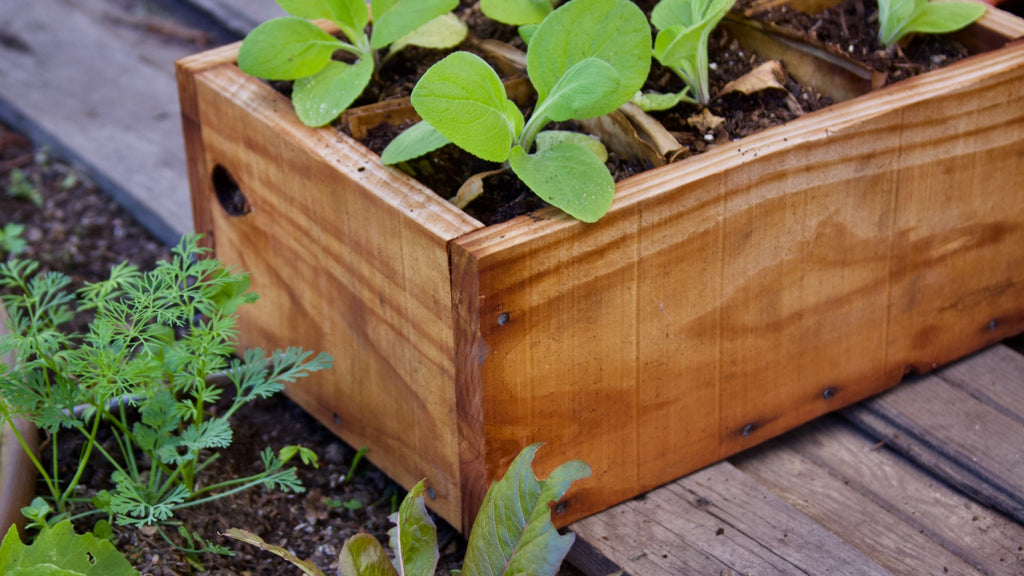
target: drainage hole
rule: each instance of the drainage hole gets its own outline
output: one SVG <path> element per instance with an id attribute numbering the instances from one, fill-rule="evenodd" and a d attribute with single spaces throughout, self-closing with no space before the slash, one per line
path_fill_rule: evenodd
<path id="1" fill-rule="evenodd" d="M 212 182 L 218 201 L 227 214 L 231 216 L 242 216 L 247 214 L 253 210 L 247 199 L 240 189 L 236 181 L 228 171 L 228 170 L 221 165 L 216 165 L 212 174 Z"/>

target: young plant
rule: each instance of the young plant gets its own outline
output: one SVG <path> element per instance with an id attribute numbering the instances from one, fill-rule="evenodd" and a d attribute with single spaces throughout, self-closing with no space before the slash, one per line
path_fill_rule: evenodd
<path id="1" fill-rule="evenodd" d="M 43 205 L 43 198 L 41 190 L 41 184 L 37 174 L 36 178 L 29 178 L 22 170 L 15 168 L 9 175 L 7 193 L 11 198 L 29 201 L 40 207 Z"/>
<path id="2" fill-rule="evenodd" d="M 304 124 L 315 127 L 327 124 L 344 112 L 362 93 L 383 62 L 408 45 L 432 48 L 450 48 L 460 43 L 467 34 L 466 25 L 450 12 L 458 5 L 458 0 L 373 0 L 368 11 L 366 0 L 275 0 L 291 16 L 269 20 L 248 33 L 239 51 L 238 64 L 241 70 L 251 75 L 270 80 L 295 80 L 292 99 L 298 117 Z M 326 32 L 310 20 L 325 19 L 334 23 L 348 41 L 342 40 Z M 351 64 L 332 59 L 338 50 L 353 54 L 357 61 Z M 370 21 L 370 10 L 373 15 L 372 33 L 368 36 L 365 31 Z M 377 51 L 389 47 L 389 52 L 382 58 Z"/>
<path id="3" fill-rule="evenodd" d="M 44 527 L 31 545 L 22 544 L 16 526 L 11 526 L 0 544 L 0 573 L 9 576 L 28 576 L 39 575 L 62 576 L 135 576 L 139 574 L 124 556 L 108 541 L 98 538 L 91 534 L 76 535 L 69 521 L 63 521 L 51 527 Z"/>
<path id="4" fill-rule="evenodd" d="M 521 37 L 528 43 L 540 22 L 554 10 L 555 0 L 480 0 L 480 10 L 484 15 L 493 20 L 514 26 L 518 26 Z"/>
<path id="5" fill-rule="evenodd" d="M 591 469 L 581 461 L 571 461 L 556 468 L 545 481 L 539 481 L 533 473 L 531 465 L 539 443 L 525 448 L 515 459 L 502 479 L 492 484 L 486 494 L 469 537 L 466 555 L 460 574 L 464 576 L 495 576 L 528 574 L 532 576 L 551 576 L 556 573 L 576 538 L 573 534 L 559 535 L 550 520 L 550 504 L 560 499 L 574 481 L 591 476 Z M 391 519 L 395 526 L 389 532 L 393 563 L 376 537 L 366 533 L 357 534 L 346 541 L 339 556 L 338 571 L 339 576 L 430 576 L 434 574 L 439 555 L 437 547 L 436 528 L 424 505 L 425 482 L 421 481 L 408 493 Z M 293 563 L 310 576 L 326 576 L 311 562 L 299 559 L 284 548 L 268 544 L 256 535 L 237 529 L 230 529 L 226 535 L 275 554 Z"/>
<path id="6" fill-rule="evenodd" d="M 641 107 L 648 109 L 667 109 L 682 101 L 694 102 L 706 105 L 710 100 L 709 77 L 708 42 L 710 34 L 734 4 L 736 0 L 661 0 L 654 8 L 651 15 L 651 22 L 659 31 L 655 40 L 653 53 L 655 58 L 681 78 L 687 87 L 679 94 L 657 95 L 645 95 L 648 101 L 657 100 Z"/>
<path id="7" fill-rule="evenodd" d="M 27 246 L 27 242 L 22 236 L 25 229 L 25 225 L 14 223 L 9 223 L 0 229 L 0 257 L 5 257 L 7 258 L 15 256 L 25 250 Z"/>
<path id="8" fill-rule="evenodd" d="M 485 160 L 505 164 L 536 194 L 579 220 L 592 223 L 602 217 L 611 206 L 615 184 L 603 161 L 604 147 L 585 134 L 541 130 L 551 122 L 588 119 L 610 113 L 629 100 L 644 83 L 650 68 L 650 29 L 644 14 L 629 0 L 571 0 L 546 17 L 533 36 L 527 52 L 527 72 L 539 98 L 528 121 L 507 95 L 497 74 L 480 57 L 459 51 L 432 66 L 422 77 L 412 92 L 411 102 L 423 120 L 396 138 L 381 155 L 384 164 L 393 164 L 423 155 L 449 142 Z"/>
<path id="9" fill-rule="evenodd" d="M 308 352 L 292 348 L 268 356 L 258 349 L 246 350 L 243 359 L 232 358 L 236 330 L 235 309 L 257 297 L 248 291 L 249 278 L 226 270 L 217 260 L 204 258 L 196 236 L 186 236 L 173 251 L 174 258 L 143 274 L 127 263 L 114 267 L 108 280 L 84 287 L 75 294 L 68 292 L 69 277 L 58 273 L 37 274 L 38 263 L 15 260 L 0 264 L 0 297 L 10 316 L 10 334 L 0 339 L 0 358 L 12 353 L 10 364 L 0 361 L 0 418 L 24 417 L 49 435 L 50 458 L 37 458 L 20 435 L 19 440 L 41 476 L 45 491 L 57 512 L 52 522 L 69 518 L 80 503 L 75 490 L 94 453 L 111 465 L 113 487 L 93 499 L 92 505 L 114 517 L 119 525 L 165 524 L 177 510 L 260 485 L 298 492 L 303 490 L 294 468 L 284 466 L 296 454 L 306 461 L 316 457 L 306 448 L 286 447 L 276 454 L 268 448 L 262 454 L 264 470 L 245 478 L 200 482 L 200 474 L 232 441 L 230 419 L 245 403 L 280 392 L 286 383 L 332 364 L 324 353 L 311 360 Z M 69 480 L 61 477 L 58 444 L 64 431 L 80 434 L 84 442 Z M 91 310 L 94 316 L 86 335 L 72 337 L 59 330 L 77 311 Z M 233 398 L 215 415 L 208 409 L 223 396 L 224 386 L 218 379 L 233 387 Z M 98 442 L 101 426 L 108 427 L 109 443 Z"/>
<path id="10" fill-rule="evenodd" d="M 915 33 L 942 34 L 955 31 L 964 28 L 982 16 L 986 10 L 985 5 L 973 2 L 930 2 L 926 0 L 879 0 L 879 41 L 886 46 L 892 46 L 908 34 Z"/>

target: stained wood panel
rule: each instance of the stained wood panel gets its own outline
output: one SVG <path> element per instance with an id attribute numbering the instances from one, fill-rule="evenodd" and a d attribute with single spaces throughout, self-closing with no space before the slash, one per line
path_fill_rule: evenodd
<path id="1" fill-rule="evenodd" d="M 240 342 L 244 347 L 294 345 L 333 353 L 335 368 L 287 389 L 289 395 L 354 446 L 369 447 L 369 458 L 399 482 L 410 484 L 427 477 L 434 497 L 430 505 L 447 517 L 458 519 L 461 512 L 458 440 L 454 407 L 454 338 L 447 241 L 480 225 L 448 204 L 424 201 L 432 193 L 421 188 L 385 193 L 396 173 L 380 166 L 369 151 L 330 129 L 310 131 L 290 113 L 291 101 L 277 93 L 261 91 L 262 86 L 228 63 L 195 73 L 192 82 L 183 83 L 183 94 L 196 100 L 186 107 L 186 130 L 198 129 L 194 197 L 197 225 L 210 235 L 220 260 L 252 273 L 252 289 L 262 297 L 240 321 Z M 232 216 L 219 205 L 213 175 L 219 169 L 230 175 L 252 208 L 246 215 Z M 200 57 L 196 63 L 182 62 L 182 69 L 193 72 L 205 61 L 218 62 Z"/>
<path id="2" fill-rule="evenodd" d="M 500 472 L 520 445 L 546 440 L 552 450 L 537 454 L 540 467 L 550 469 L 562 458 L 583 458 L 595 468 L 595 477 L 576 486 L 565 506 L 564 522 L 638 493 L 896 384 L 908 369 L 928 370 L 1024 329 L 1024 225 L 1024 196 L 1010 192 L 995 200 L 993 190 L 1015 190 L 1023 176 L 1019 158 L 1024 146 L 1024 107 L 1005 104 L 1024 101 L 1024 47 L 1020 44 L 807 116 L 802 119 L 620 183 L 612 211 L 595 227 L 570 221 L 554 211 L 489 227 L 456 240 L 454 250 L 476 263 L 480 309 L 473 327 L 487 348 L 480 370 L 487 469 Z"/>

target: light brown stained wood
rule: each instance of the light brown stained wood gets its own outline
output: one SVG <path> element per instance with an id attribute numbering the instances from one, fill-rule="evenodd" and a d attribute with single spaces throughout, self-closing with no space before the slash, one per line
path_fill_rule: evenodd
<path id="1" fill-rule="evenodd" d="M 338 369 L 289 392 L 314 412 L 356 446 L 369 444 L 378 464 L 407 486 L 425 475 L 437 486 L 435 508 L 455 525 L 469 525 L 486 486 L 526 443 L 546 441 L 535 462 L 542 476 L 566 459 L 581 458 L 593 466 L 595 477 L 578 483 L 556 510 L 555 523 L 562 526 L 898 383 L 907 368 L 930 369 L 1024 329 L 1024 252 L 1024 197 L 1013 192 L 1024 175 L 1024 106 L 1012 105 L 1024 101 L 1024 44 L 1017 44 L 848 102 L 620 183 L 612 211 L 596 226 L 574 222 L 552 209 L 485 228 L 342 135 L 298 125 L 288 100 L 218 59 L 189 73 L 182 95 L 194 94 L 198 104 L 184 106 L 190 146 L 201 146 L 195 221 L 213 230 L 218 255 L 251 271 L 264 300 L 242 322 L 248 341 L 298 344 L 335 353 Z M 254 208 L 246 217 L 228 218 L 213 199 L 209 174 L 219 163 L 233 174 Z"/>
<path id="2" fill-rule="evenodd" d="M 842 480 L 848 487 L 862 494 L 985 574 L 1016 574 L 1024 571 L 1024 527 L 947 485 L 927 472 L 913 465 L 892 450 L 877 446 L 873 438 L 867 437 L 836 419 L 821 419 L 785 437 L 785 445 Z"/>
<path id="3" fill-rule="evenodd" d="M 898 382 L 907 370 L 928 370 L 1024 329 L 1024 196 L 1017 193 L 1024 170 L 1024 45 L 1019 44 L 821 111 L 780 127 L 620 183 L 613 208 L 597 226 L 573 222 L 552 210 L 477 231 L 455 241 L 454 252 L 465 252 L 479 270 L 479 336 L 487 353 L 480 370 L 488 473 L 500 473 L 520 445 L 543 440 L 550 445 L 538 454 L 538 467 L 549 470 L 566 458 L 583 458 L 596 470 L 593 478 L 576 485 L 558 522 L 570 521 L 746 448 L 820 415 L 882 391 Z"/>
<path id="4" fill-rule="evenodd" d="M 635 575 L 674 574 L 840 575 L 861 576 L 890 574 L 866 556 L 761 486 L 727 462 L 722 462 L 648 493 L 644 498 L 630 501 L 573 524 L 572 530 L 583 540 L 627 573 Z M 595 576 L 608 574 L 588 571 Z"/>
<path id="5" fill-rule="evenodd" d="M 395 173 L 380 167 L 372 153 L 332 130 L 309 131 L 288 113 L 290 102 L 228 64 L 196 74 L 193 85 L 207 171 L 222 167 L 234 178 L 253 210 L 244 216 L 231 217 L 217 203 L 210 174 L 198 174 L 197 221 L 209 223 L 218 258 L 251 274 L 253 290 L 262 296 L 240 320 L 240 340 L 243 347 L 295 345 L 334 353 L 335 369 L 290 387 L 287 393 L 352 445 L 369 448 L 369 458 L 404 485 L 427 477 L 434 497 L 430 504 L 447 518 L 460 518 L 459 456 L 454 394 L 454 337 L 447 241 L 479 225 L 452 207 L 423 200 L 430 191 L 386 192 Z"/>
<path id="6" fill-rule="evenodd" d="M 784 443 L 778 442 L 758 448 L 732 459 L 735 466 L 793 506 L 895 574 L 903 576 L 930 575 L 978 575 L 983 574 L 953 552 L 948 550 L 914 525 L 908 523 L 895 512 L 852 487 L 841 477 L 835 475 L 828 469 L 818 465 Z"/>

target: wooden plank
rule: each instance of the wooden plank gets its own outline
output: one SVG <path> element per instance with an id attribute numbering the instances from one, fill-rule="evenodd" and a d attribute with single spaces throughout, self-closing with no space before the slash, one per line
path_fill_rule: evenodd
<path id="1" fill-rule="evenodd" d="M 1024 425 L 1000 411 L 975 399 L 963 390 L 948 383 L 938 376 L 927 376 L 908 382 L 889 392 L 845 411 L 844 415 L 915 462 L 986 504 L 995 507 L 1024 524 L 1024 438 Z"/>
<path id="2" fill-rule="evenodd" d="M 251 273 L 253 290 L 262 297 L 238 318 L 242 347 L 295 345 L 334 354 L 334 369 L 287 388 L 290 396 L 353 446 L 369 447 L 368 457 L 395 480 L 408 486 L 427 477 L 432 508 L 457 527 L 461 521 L 460 456 L 455 394 L 454 337 L 448 241 L 480 224 L 446 202 L 429 202 L 437 197 L 418 184 L 397 190 L 392 182 L 399 173 L 382 167 L 370 151 L 332 129 L 311 130 L 297 121 L 288 99 L 218 58 L 182 61 L 181 73 L 195 75 L 182 89 L 195 102 L 183 108 L 190 142 L 199 146 L 194 152 L 206 171 L 194 170 L 196 223 L 211 235 L 218 259 Z M 218 191 L 227 179 L 228 174 L 252 211 L 233 216 L 218 202 Z"/>
<path id="3" fill-rule="evenodd" d="M 159 37 L 111 16 L 111 4 L 98 0 L 67 2 L 56 0 L 0 3 L 0 21 L 4 21 L 4 41 L 0 43 L 0 118 L 40 143 L 50 144 L 59 154 L 84 167 L 91 177 L 165 243 L 175 243 L 180 234 L 192 228 L 184 156 L 172 62 L 200 48 L 195 44 L 171 37 Z"/>
<path id="4" fill-rule="evenodd" d="M 606 569 L 608 565 L 595 566 L 591 559 L 603 557 L 629 574 L 639 575 L 668 574 L 743 574 L 776 575 L 782 574 L 879 575 L 889 573 L 864 555 L 762 487 L 728 463 L 719 463 L 649 493 L 642 498 L 627 502 L 572 525 L 572 529 L 583 542 L 582 549 L 595 551 L 602 556 L 577 552 L 571 559 L 591 570 Z"/>
<path id="5" fill-rule="evenodd" d="M 850 488 L 862 494 L 985 574 L 1012 574 L 1024 570 L 1024 527 L 999 513 L 955 490 L 920 468 L 910 465 L 896 452 L 874 444 L 874 440 L 836 418 L 823 418 L 786 437 L 785 445 L 843 481 Z"/>
<path id="6" fill-rule="evenodd" d="M 619 183 L 614 205 L 598 226 L 570 221 L 553 210 L 486 228 L 455 240 L 479 270 L 479 337 L 490 348 L 480 371 L 489 470 L 502 471 L 515 446 L 545 440 L 550 451 L 538 455 L 538 466 L 551 468 L 562 458 L 583 458 L 595 468 L 595 479 L 575 485 L 566 518 L 634 495 L 777 435 L 822 414 L 876 394 L 900 381 L 908 369 L 929 370 L 1018 332 L 1024 324 L 1024 250 L 1024 196 L 1010 193 L 994 203 L 993 189 L 1015 190 L 1022 173 L 1024 108 L 1005 106 L 1005 94 L 1024 87 L 1024 43 L 829 108 L 791 123 Z"/>
<path id="7" fill-rule="evenodd" d="M 1024 355 L 1003 345 L 992 347 L 951 365 L 934 374 L 939 378 L 963 390 L 977 400 L 1024 425 Z"/>
<path id="8" fill-rule="evenodd" d="M 843 478 L 816 464 L 782 441 L 776 441 L 733 458 L 732 462 L 740 469 L 787 502 L 895 574 L 910 576 L 924 574 L 950 574 L 973 575 L 982 574 L 957 555 L 945 548 L 895 513 L 854 488 Z"/>
<path id="9" fill-rule="evenodd" d="M 186 0 L 192 5 L 206 13 L 228 30 L 239 36 L 243 36 L 261 23 L 269 19 L 287 15 L 274 0 Z"/>

